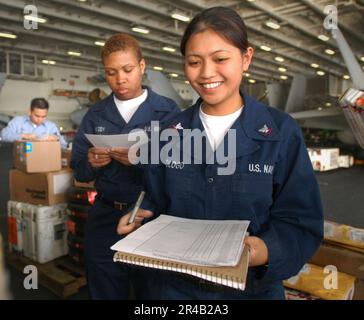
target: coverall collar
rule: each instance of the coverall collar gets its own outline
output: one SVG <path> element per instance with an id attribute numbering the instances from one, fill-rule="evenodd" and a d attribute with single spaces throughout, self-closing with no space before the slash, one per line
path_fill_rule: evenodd
<path id="1" fill-rule="evenodd" d="M 122 133 L 126 133 L 133 129 L 138 127 L 138 125 L 145 123 L 145 119 L 151 119 L 155 118 L 154 113 L 159 111 L 168 112 L 165 107 L 160 105 L 161 103 L 159 100 L 157 95 L 149 88 L 143 86 L 143 90 L 144 89 L 148 90 L 148 96 L 146 100 L 140 105 L 133 115 L 127 124 L 119 112 L 113 98 L 113 92 L 106 98 L 106 105 L 101 111 L 104 117 L 109 121 L 122 128 Z"/>
<path id="2" fill-rule="evenodd" d="M 238 158 L 252 153 L 259 149 L 259 144 L 254 140 L 273 141 L 279 141 L 280 137 L 278 129 L 273 119 L 268 110 L 264 105 L 247 95 L 243 91 L 239 91 L 244 100 L 244 107 L 242 113 L 234 123 L 230 129 L 234 129 L 236 133 L 236 158 Z M 200 128 L 203 132 L 204 128 L 199 115 L 199 109 L 203 99 L 199 98 L 193 108 L 191 123 L 191 128 Z M 228 135 L 226 134 L 223 141 L 219 146 L 218 149 L 224 146 L 224 150 L 228 150 Z"/>

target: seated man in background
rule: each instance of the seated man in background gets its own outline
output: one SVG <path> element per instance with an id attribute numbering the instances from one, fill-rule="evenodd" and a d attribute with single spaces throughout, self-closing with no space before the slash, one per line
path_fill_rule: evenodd
<path id="1" fill-rule="evenodd" d="M 0 133 L 1 140 L 5 142 L 13 142 L 19 140 L 44 140 L 48 141 L 59 140 L 63 149 L 67 148 L 67 143 L 61 135 L 56 125 L 52 122 L 46 119 L 49 109 L 49 105 L 46 99 L 42 98 L 34 98 L 31 102 L 29 115 L 18 116 L 12 119 L 4 129 Z"/>

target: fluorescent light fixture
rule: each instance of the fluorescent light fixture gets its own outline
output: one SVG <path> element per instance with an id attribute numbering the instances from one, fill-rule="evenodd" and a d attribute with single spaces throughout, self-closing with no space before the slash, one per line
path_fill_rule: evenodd
<path id="1" fill-rule="evenodd" d="M 190 17 L 187 16 L 180 13 L 174 13 L 170 16 L 173 18 L 177 20 L 179 20 L 185 22 L 189 22 L 191 20 Z"/>
<path id="2" fill-rule="evenodd" d="M 274 58 L 276 59 L 275 60 L 279 62 L 283 62 L 286 60 L 282 57 L 278 56 Z"/>
<path id="3" fill-rule="evenodd" d="M 265 24 L 266 26 L 275 30 L 279 29 L 280 27 L 281 26 L 277 23 L 272 21 L 267 21 Z"/>
<path id="4" fill-rule="evenodd" d="M 38 22 L 41 23 L 46 23 L 47 21 L 47 19 L 36 16 L 30 15 L 25 15 L 24 18 L 25 20 Z"/>
<path id="5" fill-rule="evenodd" d="M 169 75 L 174 78 L 177 78 L 179 75 L 175 73 L 170 73 Z"/>
<path id="6" fill-rule="evenodd" d="M 350 79 L 350 76 L 349 75 L 345 75 L 344 74 L 343 79 L 348 80 Z"/>
<path id="7" fill-rule="evenodd" d="M 86 2 L 88 0 L 79 0 L 79 2 Z"/>
<path id="8" fill-rule="evenodd" d="M 104 46 L 105 44 L 105 42 L 103 41 L 95 41 L 94 44 L 98 46 Z"/>
<path id="9" fill-rule="evenodd" d="M 144 27 L 138 26 L 134 26 L 133 28 L 132 26 L 132 31 L 139 33 L 145 34 L 149 34 L 150 30 Z"/>
<path id="10" fill-rule="evenodd" d="M 254 2 L 256 0 L 246 0 L 249 2 Z"/>
<path id="11" fill-rule="evenodd" d="M 278 70 L 281 72 L 286 72 L 287 70 L 287 69 L 283 67 L 279 67 Z"/>
<path id="12" fill-rule="evenodd" d="M 321 70 L 318 70 L 316 73 L 318 74 L 316 75 L 323 76 L 325 75 L 325 72 Z"/>
<path id="13" fill-rule="evenodd" d="M 310 67 L 311 66 L 313 68 L 319 68 L 319 65 L 315 63 L 311 63 Z"/>
<path id="14" fill-rule="evenodd" d="M 250 77 L 250 73 L 245 73 L 245 75 L 244 73 L 245 77 Z"/>
<path id="15" fill-rule="evenodd" d="M 319 34 L 321 35 L 318 35 L 318 39 L 319 39 L 326 42 L 327 41 L 330 39 L 329 37 L 323 34 Z"/>
<path id="16" fill-rule="evenodd" d="M 270 52 L 272 50 L 269 46 L 261 45 L 260 48 L 261 49 L 264 51 Z"/>
<path id="17" fill-rule="evenodd" d="M 61 131 L 63 131 L 64 129 L 61 125 L 59 129 Z"/>
<path id="18" fill-rule="evenodd" d="M 281 74 L 280 79 L 285 80 L 289 79 L 288 78 L 286 75 L 282 75 Z"/>
<path id="19" fill-rule="evenodd" d="M 364 57 L 363 55 L 360 59 L 360 60 L 364 62 Z"/>
<path id="20" fill-rule="evenodd" d="M 253 84 L 257 82 L 256 81 L 255 79 L 249 79 L 248 82 Z"/>
<path id="21" fill-rule="evenodd" d="M 322 107 L 319 107 L 318 110 L 321 111 L 322 109 Z"/>
<path id="22" fill-rule="evenodd" d="M 80 52 L 72 51 L 68 51 L 68 55 L 75 56 L 81 56 L 81 53 Z"/>
<path id="23" fill-rule="evenodd" d="M 158 71 L 162 71 L 164 68 L 160 66 L 154 66 L 153 69 Z"/>
<path id="24" fill-rule="evenodd" d="M 327 49 L 326 48 L 325 53 L 329 55 L 334 55 L 335 53 L 335 51 L 331 49 Z"/>
<path id="25" fill-rule="evenodd" d="M 329 102 L 326 102 L 325 105 L 327 107 L 331 107 L 333 105 Z"/>
<path id="26" fill-rule="evenodd" d="M 162 48 L 164 49 L 162 50 L 170 52 L 175 52 L 176 50 L 177 49 L 170 47 L 166 46 Z"/>
<path id="27" fill-rule="evenodd" d="M 12 39 L 16 39 L 17 37 L 17 35 L 11 33 L 5 32 L 0 32 L 0 37 L 2 37 Z"/>
<path id="28" fill-rule="evenodd" d="M 40 61 L 44 64 L 46 64 L 55 65 L 57 63 L 55 61 L 51 60 L 42 59 L 44 60 Z"/>

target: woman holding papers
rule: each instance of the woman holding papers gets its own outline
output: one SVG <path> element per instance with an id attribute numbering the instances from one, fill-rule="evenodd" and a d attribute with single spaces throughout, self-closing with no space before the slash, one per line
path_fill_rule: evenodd
<path id="1" fill-rule="evenodd" d="M 174 139 L 174 146 L 178 146 L 174 157 L 163 159 L 161 164 L 148 166 L 148 186 L 147 195 L 139 213 L 140 219 L 148 215 L 147 208 L 156 215 L 163 213 L 186 218 L 228 220 L 250 220 L 249 235 L 244 242 L 250 249 L 250 267 L 245 291 L 213 286 L 171 272 L 153 271 L 159 275 L 150 278 L 153 289 L 150 293 L 150 298 L 173 299 L 284 299 L 283 280 L 295 275 L 314 253 L 320 244 L 323 234 L 323 216 L 319 190 L 299 127 L 290 116 L 274 108 L 269 107 L 247 95 L 240 87 L 242 80 L 250 65 L 254 51 L 249 45 L 244 22 L 234 10 L 223 7 L 215 7 L 203 11 L 194 18 L 186 28 L 180 47 L 184 60 L 186 77 L 201 97 L 193 106 L 175 117 L 170 125 L 178 139 Z M 207 138 L 202 140 L 202 147 L 194 145 L 192 150 L 183 142 L 190 136 L 189 129 L 204 132 Z M 137 226 L 127 224 L 127 216 L 119 222 L 118 232 L 124 234 L 133 231 Z"/>
<path id="2" fill-rule="evenodd" d="M 85 242 L 85 250 L 88 286 L 91 298 L 96 299 L 128 299 L 129 277 L 128 268 L 115 264 L 112 259 L 111 245 L 121 238 L 116 231 L 118 220 L 124 214 L 134 205 L 140 193 L 143 189 L 143 179 L 141 169 L 131 166 L 128 160 L 128 150 L 116 148 L 109 149 L 93 147 L 84 134 L 114 135 L 128 133 L 132 130 L 138 128 L 148 131 L 151 121 L 163 121 L 179 112 L 177 105 L 171 100 L 157 94 L 147 87 L 142 87 L 142 79 L 145 69 L 145 62 L 142 56 L 141 49 L 136 39 L 126 34 L 119 33 L 113 36 L 106 42 L 101 52 L 102 61 L 105 69 L 105 78 L 112 91 L 108 97 L 91 107 L 83 120 L 73 143 L 72 159 L 71 163 L 76 180 L 83 182 L 95 181 L 97 196 L 95 203 L 90 211 L 86 229 Z"/>

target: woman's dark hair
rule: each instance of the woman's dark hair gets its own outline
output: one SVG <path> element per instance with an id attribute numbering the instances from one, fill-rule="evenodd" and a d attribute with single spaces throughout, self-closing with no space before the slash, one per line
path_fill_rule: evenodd
<path id="1" fill-rule="evenodd" d="M 49 105 L 46 99 L 42 98 L 35 98 L 31 100 L 31 103 L 30 108 L 32 111 L 36 108 L 41 109 L 49 109 Z"/>
<path id="2" fill-rule="evenodd" d="M 125 51 L 130 50 L 134 52 L 139 62 L 142 58 L 143 58 L 140 45 L 139 44 L 137 40 L 133 37 L 132 36 L 125 33 L 119 33 L 110 37 L 106 42 L 101 51 L 101 54 L 102 62 L 104 62 L 105 58 L 111 54 L 112 53 L 118 51 Z"/>
<path id="3" fill-rule="evenodd" d="M 249 46 L 246 25 L 238 13 L 232 9 L 220 6 L 207 9 L 201 12 L 194 17 L 187 27 L 181 40 L 180 49 L 182 55 L 185 56 L 185 51 L 188 40 L 195 34 L 203 31 L 207 29 L 211 29 L 223 37 L 233 45 L 240 49 L 244 54 Z"/>

